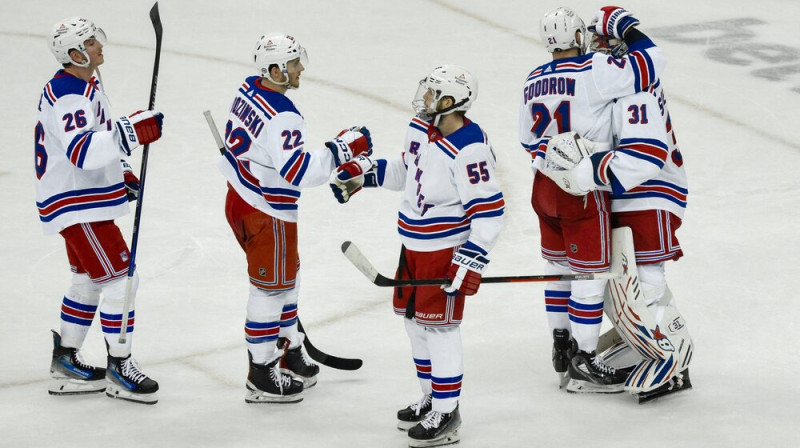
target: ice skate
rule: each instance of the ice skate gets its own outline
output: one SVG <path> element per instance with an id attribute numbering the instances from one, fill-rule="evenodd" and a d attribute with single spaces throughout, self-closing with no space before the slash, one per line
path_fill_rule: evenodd
<path id="1" fill-rule="evenodd" d="M 461 420 L 458 406 L 451 413 L 443 413 L 431 410 L 425 416 L 423 420 L 408 431 L 410 447 L 431 447 L 448 445 L 457 443 L 461 440 L 458 431 L 461 425 Z"/>
<path id="2" fill-rule="evenodd" d="M 692 385 L 689 376 L 688 368 L 677 375 L 661 386 L 649 392 L 642 392 L 635 395 L 638 399 L 638 403 L 641 404 L 645 403 L 682 391 L 691 389 Z"/>
<path id="3" fill-rule="evenodd" d="M 273 361 L 265 365 L 253 363 L 252 356 L 247 352 L 250 357 L 248 379 L 246 385 L 248 391 L 245 397 L 246 403 L 296 403 L 303 400 L 302 393 L 304 387 L 302 381 L 294 380 L 290 375 L 282 374 L 278 366 L 280 358 Z"/>
<path id="4" fill-rule="evenodd" d="M 308 359 L 300 346 L 290 350 L 288 340 L 281 338 L 279 343 L 279 347 L 284 348 L 284 354 L 280 360 L 280 372 L 291 376 L 295 379 L 302 381 L 305 390 L 317 384 L 317 375 L 319 372 L 319 366 L 312 362 Z"/>
<path id="5" fill-rule="evenodd" d="M 123 358 L 117 357 L 113 357 L 108 355 L 108 367 L 106 373 L 107 384 L 106 393 L 108 397 L 151 405 L 157 403 L 158 399 L 156 392 L 158 391 L 159 387 L 158 383 L 143 373 L 140 369 L 137 362 L 129 355 Z"/>
<path id="6" fill-rule="evenodd" d="M 415 426 L 423 419 L 432 408 L 432 394 L 425 394 L 420 400 L 397 412 L 398 425 L 397 426 L 399 430 L 406 431 Z"/>
<path id="7" fill-rule="evenodd" d="M 91 366 L 83 362 L 77 348 L 61 347 L 61 336 L 53 330 L 53 340 L 54 346 L 50 371 L 51 379 L 47 389 L 50 395 L 77 395 L 103 392 L 106 388 L 106 369 Z"/>
<path id="8" fill-rule="evenodd" d="M 619 393 L 623 391 L 624 384 L 627 378 L 627 374 L 605 365 L 601 361 L 594 352 L 588 353 L 583 351 L 579 351 L 574 354 L 568 369 L 570 378 L 566 388 L 568 392 L 575 393 Z"/>
<path id="9" fill-rule="evenodd" d="M 569 330 L 563 329 L 555 329 L 553 332 L 553 340 L 552 359 L 554 368 L 559 378 L 559 389 L 564 388 L 570 380 L 568 372 L 568 368 L 571 359 L 576 350 L 574 340 L 570 338 Z"/>

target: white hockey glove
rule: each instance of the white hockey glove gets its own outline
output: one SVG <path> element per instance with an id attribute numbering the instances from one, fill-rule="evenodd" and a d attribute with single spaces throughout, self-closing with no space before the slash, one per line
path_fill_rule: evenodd
<path id="1" fill-rule="evenodd" d="M 352 160 L 355 157 L 360 155 L 369 156 L 372 154 L 372 142 L 369 130 L 365 127 L 356 126 L 341 131 L 333 140 L 325 143 L 328 148 L 332 153 L 337 167 Z"/>
<path id="2" fill-rule="evenodd" d="M 149 110 L 145 111 L 138 111 L 128 116 L 124 116 L 116 121 L 117 134 L 121 151 L 129 157 L 132 151 L 141 145 L 145 145 L 153 142 L 159 139 L 162 134 L 163 121 L 164 115 L 159 112 Z"/>
<path id="3" fill-rule="evenodd" d="M 547 146 L 545 161 L 545 169 L 552 171 L 559 171 L 574 169 L 584 158 L 588 158 L 594 151 L 594 142 L 583 138 L 574 131 L 559 134 L 549 139 Z"/>
<path id="4" fill-rule="evenodd" d="M 365 156 L 358 156 L 353 160 L 341 165 L 331 173 L 329 185 L 334 195 L 339 203 L 345 203 L 349 201 L 350 197 L 360 190 L 364 186 L 365 178 L 365 174 L 374 168 L 375 164 L 372 160 Z"/>

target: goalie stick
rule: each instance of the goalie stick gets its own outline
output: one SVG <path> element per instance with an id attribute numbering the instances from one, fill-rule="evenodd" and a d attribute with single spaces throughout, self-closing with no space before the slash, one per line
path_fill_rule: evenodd
<path id="1" fill-rule="evenodd" d="M 320 350 L 312 344 L 298 316 L 297 319 L 298 330 L 305 335 L 303 343 L 310 357 L 314 360 L 326 366 L 340 370 L 358 370 L 363 364 L 363 360 L 355 358 L 342 358 L 330 355 Z M 210 111 L 206 109 L 203 113 L 217 145 L 220 154 L 224 155 L 226 148 L 217 128 L 212 115 Z"/>
<path id="2" fill-rule="evenodd" d="M 119 343 L 125 343 L 128 323 L 128 315 L 130 306 L 132 285 L 136 267 L 135 262 L 137 251 L 143 200 L 144 200 L 145 186 L 149 148 L 150 144 L 145 144 L 143 149 L 141 166 L 139 178 L 139 189 L 133 226 L 133 231 L 125 293 L 125 297 L 122 312 L 122 320 L 119 338 Z M 153 110 L 155 103 L 157 85 L 161 51 L 162 35 L 162 26 L 158 6 L 158 2 L 155 2 L 149 13 L 155 34 L 156 38 L 156 45 L 155 58 L 151 82 L 148 110 Z"/>
<path id="3" fill-rule="evenodd" d="M 355 244 L 346 240 L 341 247 L 342 252 L 354 266 L 374 284 L 381 287 L 394 287 L 440 285 L 445 286 L 450 285 L 450 279 L 446 278 L 422 279 L 393 279 L 380 274 L 358 248 Z M 561 281 L 607 279 L 614 279 L 620 276 L 614 273 L 588 273 L 586 274 L 546 275 L 512 276 L 494 277 L 483 277 L 480 283 L 548 282 L 553 281 Z"/>

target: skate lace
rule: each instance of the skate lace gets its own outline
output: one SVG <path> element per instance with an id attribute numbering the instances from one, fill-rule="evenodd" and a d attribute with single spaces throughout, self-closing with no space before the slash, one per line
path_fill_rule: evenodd
<path id="1" fill-rule="evenodd" d="M 419 415 L 421 410 L 422 409 L 427 406 L 431 403 L 432 397 L 430 394 L 426 394 L 417 402 L 413 403 L 408 407 L 415 412 L 415 414 Z"/>
<path id="2" fill-rule="evenodd" d="M 280 387 L 282 393 L 286 387 L 287 390 L 291 385 L 292 379 L 289 375 L 285 375 L 281 373 L 279 369 L 277 364 L 270 369 L 270 377 L 273 382 Z"/>
<path id="3" fill-rule="evenodd" d="M 302 362 L 307 366 L 314 366 L 315 364 L 308 358 L 307 358 L 305 353 L 301 348 L 300 353 L 300 357 Z"/>
<path id="4" fill-rule="evenodd" d="M 592 364 L 595 369 L 607 375 L 613 375 L 616 373 L 616 369 L 606 365 L 596 357 L 592 360 Z"/>
<path id="5" fill-rule="evenodd" d="M 79 351 L 77 350 L 73 352 L 70 360 L 72 364 L 76 365 L 80 368 L 86 370 L 93 370 L 94 368 L 86 363 L 83 358 Z"/>
<path id="6" fill-rule="evenodd" d="M 436 411 L 430 411 L 425 418 L 421 423 L 421 424 L 425 429 L 438 428 L 444 417 L 443 413 Z"/>
<path id="7" fill-rule="evenodd" d="M 127 378 L 138 384 L 148 377 L 141 372 L 136 360 L 130 357 L 122 362 L 121 367 L 121 373 Z"/>

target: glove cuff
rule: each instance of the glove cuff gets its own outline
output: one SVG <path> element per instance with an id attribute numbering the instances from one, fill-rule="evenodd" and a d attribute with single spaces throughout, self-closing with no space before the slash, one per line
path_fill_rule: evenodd
<path id="1" fill-rule="evenodd" d="M 592 154 L 590 157 L 592 163 L 594 183 L 598 186 L 605 186 L 609 185 L 611 181 L 609 173 L 609 166 L 614 154 L 612 151 L 605 151 Z"/>

